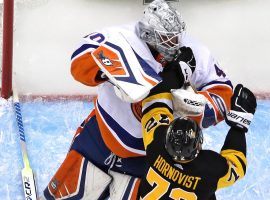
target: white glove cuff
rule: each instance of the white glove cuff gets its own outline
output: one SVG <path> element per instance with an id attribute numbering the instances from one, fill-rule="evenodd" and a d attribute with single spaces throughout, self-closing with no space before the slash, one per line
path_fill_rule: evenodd
<path id="1" fill-rule="evenodd" d="M 227 114 L 227 120 L 232 122 L 236 124 L 238 126 L 242 128 L 242 127 L 246 127 L 248 129 L 251 122 L 253 118 L 253 114 L 249 113 L 234 111 L 235 110 L 230 110 Z"/>
<path id="2" fill-rule="evenodd" d="M 192 71 L 190 67 L 189 68 L 188 64 L 182 61 L 179 62 L 182 72 L 182 73 L 184 77 L 184 83 L 190 82 L 191 77 L 192 73 Z"/>

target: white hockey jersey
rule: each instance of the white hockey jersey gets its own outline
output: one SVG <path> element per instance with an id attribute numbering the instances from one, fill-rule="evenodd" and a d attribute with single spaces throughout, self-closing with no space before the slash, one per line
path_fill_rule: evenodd
<path id="1" fill-rule="evenodd" d="M 122 101 L 115 93 L 113 85 L 100 77 L 100 69 L 91 55 L 91 52 L 100 47 L 101 45 L 109 49 L 114 49 L 116 59 L 110 63 L 111 67 L 115 64 L 112 73 L 116 73 L 123 74 L 123 76 L 119 76 L 121 80 L 126 78 L 125 74 L 129 74 L 129 80 L 132 70 L 127 69 L 134 67 L 136 63 L 146 81 L 154 85 L 161 81 L 161 77 L 157 74 L 163 70 L 162 65 L 155 60 L 146 43 L 138 37 L 137 23 L 124 26 L 108 28 L 91 34 L 84 37 L 79 47 L 73 54 L 71 58 L 71 73 L 76 80 L 88 86 L 98 86 L 97 95 L 95 102 L 95 112 L 101 134 L 104 141 L 108 148 L 117 155 L 124 158 L 129 157 L 144 156 L 145 152 L 142 138 L 141 121 L 141 102 L 131 103 Z M 196 62 L 196 68 L 191 78 L 191 84 L 202 94 L 208 98 L 209 102 L 206 106 L 203 115 L 193 117 L 200 125 L 201 127 L 206 128 L 217 123 L 222 120 L 225 112 L 230 105 L 230 98 L 232 94 L 232 87 L 231 83 L 214 58 L 213 58 L 208 49 L 186 35 L 182 41 L 182 45 L 192 48 Z M 128 53 L 122 46 L 123 38 L 132 49 Z M 120 71 L 118 64 L 119 60 L 126 66 L 127 71 Z M 138 59 L 135 62 L 134 58 Z M 136 81 L 135 79 L 130 81 Z"/>

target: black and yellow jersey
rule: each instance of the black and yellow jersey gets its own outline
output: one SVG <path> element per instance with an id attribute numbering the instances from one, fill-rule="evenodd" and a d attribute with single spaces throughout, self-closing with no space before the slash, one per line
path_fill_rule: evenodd
<path id="1" fill-rule="evenodd" d="M 245 134 L 238 130 L 231 128 L 228 133 L 220 154 L 210 150 L 201 150 L 197 157 L 193 161 L 185 163 L 178 163 L 172 160 L 171 156 L 167 152 L 165 148 L 165 135 L 168 125 L 173 119 L 171 97 L 171 93 L 163 93 L 146 98 L 143 102 L 143 115 L 142 122 L 144 143 L 146 151 L 148 169 L 144 178 L 142 179 L 139 191 L 139 199 L 150 200 L 166 199 L 197 200 L 209 200 L 215 199 L 215 190 L 232 185 L 234 183 L 245 175 L 246 167 L 246 145 Z"/>

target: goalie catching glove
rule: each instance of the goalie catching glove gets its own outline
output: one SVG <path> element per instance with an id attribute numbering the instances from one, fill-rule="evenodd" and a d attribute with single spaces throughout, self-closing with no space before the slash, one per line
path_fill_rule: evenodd
<path id="1" fill-rule="evenodd" d="M 202 114 L 208 101 L 204 95 L 198 94 L 195 92 L 191 86 L 187 86 L 187 88 L 183 89 L 185 88 L 171 90 L 172 95 L 173 99 L 173 106 L 174 114 L 179 117 L 192 116 L 196 116 Z"/>
<path id="2" fill-rule="evenodd" d="M 250 124 L 252 120 L 257 106 L 256 99 L 256 98 L 252 92 L 248 89 L 244 87 L 240 84 L 238 84 L 235 89 L 233 95 L 231 99 L 231 110 L 227 113 L 226 120 L 227 124 L 231 126 L 244 131 L 245 132 L 247 132 Z"/>

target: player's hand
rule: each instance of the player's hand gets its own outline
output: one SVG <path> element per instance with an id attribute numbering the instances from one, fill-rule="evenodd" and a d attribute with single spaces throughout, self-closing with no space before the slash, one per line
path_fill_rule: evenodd
<path id="1" fill-rule="evenodd" d="M 180 48 L 180 52 L 181 52 L 178 58 L 177 59 L 179 62 L 182 61 L 186 63 L 187 63 L 187 64 L 192 72 L 192 74 L 195 70 L 196 66 L 196 62 L 192 49 L 190 47 L 186 47 L 184 46 Z"/>
<path id="2" fill-rule="evenodd" d="M 181 73 L 183 75 L 184 79 L 184 84 L 186 84 L 190 82 L 191 77 L 195 70 L 196 66 L 196 62 L 192 49 L 189 47 L 185 47 L 185 46 L 180 48 L 180 53 L 178 57 L 173 61 L 179 63 L 180 68 L 179 73 Z"/>
<path id="3" fill-rule="evenodd" d="M 184 77 L 180 69 L 180 66 L 178 62 L 172 62 L 165 66 L 163 70 L 163 71 L 158 74 L 162 77 L 162 81 L 151 90 L 149 96 L 160 93 L 165 92 L 170 92 L 171 89 L 177 89 L 182 87 L 184 83 Z"/>
<path id="4" fill-rule="evenodd" d="M 161 78 L 162 76 L 162 81 L 167 85 L 169 89 L 177 89 L 182 87 L 184 83 L 184 76 L 182 72 L 181 67 L 179 63 L 180 62 L 170 62 L 165 66 L 163 70 L 160 74 Z"/>
<path id="5" fill-rule="evenodd" d="M 245 132 L 247 132 L 250 124 L 252 120 L 257 107 L 256 98 L 252 92 L 247 88 L 243 87 L 243 85 L 239 84 L 238 84 L 235 89 L 233 95 L 231 99 L 231 110 L 227 113 L 226 120 L 227 124 L 231 126 L 231 127 L 235 127 L 244 131 Z"/>
<path id="6" fill-rule="evenodd" d="M 106 77 L 105 73 L 100 70 L 99 70 L 96 75 L 96 78 L 95 76 L 96 81 L 103 82 L 109 80 L 107 76 Z"/>
<path id="7" fill-rule="evenodd" d="M 192 49 L 189 47 L 182 47 L 180 48 L 181 54 L 174 61 L 170 62 L 164 67 L 163 71 L 159 74 L 162 78 L 162 82 L 157 85 L 156 87 L 151 90 L 150 95 L 153 94 L 163 92 L 170 92 L 171 89 L 178 89 L 182 88 L 185 84 L 190 82 L 191 76 L 194 71 L 196 66 L 196 62 L 193 53 Z"/>

